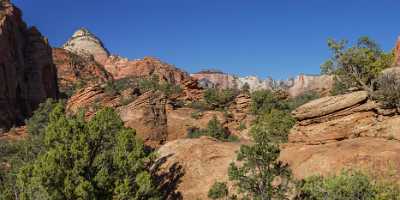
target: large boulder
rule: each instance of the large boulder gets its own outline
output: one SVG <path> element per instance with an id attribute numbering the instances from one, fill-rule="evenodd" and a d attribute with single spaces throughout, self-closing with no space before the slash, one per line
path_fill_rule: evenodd
<path id="1" fill-rule="evenodd" d="M 208 191 L 216 181 L 223 182 L 228 182 L 228 168 L 230 163 L 236 161 L 236 151 L 238 151 L 240 147 L 239 143 L 222 142 L 208 137 L 203 137 L 196 139 L 182 139 L 169 142 L 164 145 L 157 151 L 162 161 L 161 169 L 161 173 L 170 172 L 171 174 L 172 169 L 182 169 L 179 171 L 179 180 L 176 180 L 176 186 L 175 191 L 179 194 L 181 198 L 190 200 L 195 199 L 208 199 L 207 195 Z M 178 197 L 170 197 L 166 199 L 181 199 Z M 232 189 L 231 184 L 228 184 L 231 190 Z"/>
<path id="2" fill-rule="evenodd" d="M 25 119 L 31 116 L 32 112 L 37 108 L 39 104 L 49 98 L 58 98 L 57 73 L 52 60 L 52 52 L 48 42 L 35 27 L 28 28 L 22 19 L 22 14 L 20 10 L 14 6 L 8 1 L 0 1 L 0 133 L 14 126 L 22 125 Z"/>
<path id="3" fill-rule="evenodd" d="M 295 177 L 300 179 L 314 175 L 328 175 L 337 173 L 344 169 L 361 169 L 376 175 L 389 178 L 396 178 L 400 177 L 400 155 L 400 116 L 396 115 L 396 110 L 381 108 L 379 103 L 366 100 L 367 96 L 367 92 L 355 92 L 349 94 L 332 97 L 327 97 L 316 100 L 302 106 L 293 112 L 298 121 L 290 132 L 288 142 L 282 146 L 281 159 L 289 164 L 293 172 Z"/>
<path id="4" fill-rule="evenodd" d="M 343 109 L 348 108 L 362 102 L 366 100 L 368 96 L 368 92 L 364 91 L 357 92 L 336 96 L 330 96 L 314 100 L 298 108 L 292 112 L 293 115 L 296 119 L 301 120 L 323 116 Z"/>

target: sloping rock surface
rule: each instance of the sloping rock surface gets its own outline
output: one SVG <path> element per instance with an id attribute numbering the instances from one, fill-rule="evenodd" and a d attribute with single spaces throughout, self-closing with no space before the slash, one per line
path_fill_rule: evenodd
<path id="1" fill-rule="evenodd" d="M 230 163 L 236 160 L 236 152 L 240 147 L 240 143 L 222 142 L 206 137 L 202 137 L 197 139 L 182 139 L 169 142 L 161 147 L 158 151 L 161 158 L 165 160 L 161 166 L 161 171 L 168 171 L 175 166 L 179 166 L 182 170 L 180 172 L 181 174 L 178 182 L 176 191 L 185 199 L 208 199 L 207 194 L 212 185 L 217 181 L 224 182 L 228 182 L 228 167 Z M 230 184 L 228 184 L 231 190 L 232 189 Z"/>

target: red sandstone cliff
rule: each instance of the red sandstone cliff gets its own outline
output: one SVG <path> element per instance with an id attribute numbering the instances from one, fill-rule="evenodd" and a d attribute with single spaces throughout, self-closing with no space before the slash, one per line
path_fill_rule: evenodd
<path id="1" fill-rule="evenodd" d="M 30 116 L 37 106 L 47 98 L 57 98 L 58 94 L 57 78 L 56 69 L 53 63 L 51 53 L 51 48 L 46 40 L 35 27 L 28 28 L 22 19 L 22 14 L 20 10 L 14 6 L 8 1 L 1 1 L 0 4 L 0 130 L 6 130 L 12 126 L 22 124 L 25 119 Z"/>

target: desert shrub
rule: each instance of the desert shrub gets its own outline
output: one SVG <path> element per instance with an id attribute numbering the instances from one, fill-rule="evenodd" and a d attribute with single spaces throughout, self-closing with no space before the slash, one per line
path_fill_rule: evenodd
<path id="1" fill-rule="evenodd" d="M 160 91 L 166 95 L 166 96 L 170 96 L 176 94 L 178 94 L 182 92 L 182 88 L 178 85 L 173 84 L 166 82 L 164 82 L 160 83 L 160 80 L 158 75 L 154 74 L 149 78 L 145 79 L 140 79 L 138 83 L 140 90 L 144 92 L 152 90 L 156 90 Z"/>
<path id="2" fill-rule="evenodd" d="M 212 108 L 204 101 L 194 101 L 190 102 L 187 106 L 187 107 L 195 109 L 201 111 L 211 110 Z"/>
<path id="3" fill-rule="evenodd" d="M 230 89 L 225 89 L 221 90 L 213 88 L 208 88 L 204 93 L 204 98 L 205 102 L 210 106 L 208 107 L 217 108 L 222 108 L 220 109 L 227 107 L 234 99 L 237 95 L 238 94 L 236 90 Z"/>
<path id="4" fill-rule="evenodd" d="M 247 128 L 245 123 L 244 122 L 240 122 L 238 127 L 237 130 L 241 131 L 246 129 Z"/>
<path id="5" fill-rule="evenodd" d="M 373 95 L 374 99 L 378 100 L 379 101 L 387 108 L 400 108 L 400 73 L 384 73 L 378 80 L 378 87 L 377 91 L 375 91 Z"/>
<path id="6" fill-rule="evenodd" d="M 214 117 L 208 122 L 207 127 L 206 129 L 201 129 L 194 127 L 189 128 L 187 131 L 187 137 L 192 138 L 197 138 L 203 136 L 207 136 L 215 138 L 222 141 L 233 142 L 237 141 L 240 139 L 235 136 L 230 134 L 222 125 L 219 121 L 216 116 L 212 116 Z"/>
<path id="7" fill-rule="evenodd" d="M 254 133 L 269 135 L 269 140 L 270 140 L 275 143 L 280 143 L 285 142 L 287 141 L 288 133 L 295 123 L 295 119 L 287 112 L 274 109 L 270 111 L 272 112 L 267 112 L 261 115 L 257 118 L 256 123 L 255 122 L 250 130 Z"/>
<path id="8" fill-rule="evenodd" d="M 19 191 L 19 199 L 27 200 L 32 199 L 154 199 L 157 195 L 157 191 L 154 186 L 151 174 L 147 168 L 152 162 L 152 155 L 145 152 L 143 142 L 135 138 L 135 132 L 124 127 L 123 123 L 115 112 L 110 108 L 105 108 L 97 113 L 89 122 L 85 121 L 83 115 L 73 116 L 65 116 L 64 111 L 60 109 L 54 109 L 51 113 L 44 140 L 46 152 L 39 155 L 37 159 L 21 168 L 18 174 L 17 183 Z"/>
<path id="9" fill-rule="evenodd" d="M 43 103 L 39 104 L 38 108 L 35 110 L 31 118 L 29 118 L 26 122 L 27 130 L 29 134 L 34 135 L 43 135 L 49 121 L 49 113 L 59 104 L 64 104 L 64 102 L 58 102 L 52 99 L 48 99 Z"/>
<path id="10" fill-rule="evenodd" d="M 389 67 L 393 64 L 394 57 L 392 52 L 386 54 L 379 46 L 379 45 L 367 37 L 361 37 L 354 46 L 347 47 L 347 41 L 343 40 L 340 41 L 328 40 L 328 45 L 333 53 L 332 57 L 321 66 L 321 72 L 325 74 L 331 74 L 336 76 L 336 81 L 343 85 L 339 86 L 347 89 L 353 87 L 368 91 L 372 93 L 376 86 L 376 79 L 382 70 Z"/>
<path id="11" fill-rule="evenodd" d="M 305 104 L 312 100 L 320 98 L 320 95 L 316 92 L 312 91 L 308 91 L 301 95 L 293 98 L 289 100 L 288 99 L 288 103 L 291 111 L 292 110 L 293 110 L 300 106 Z"/>
<path id="12" fill-rule="evenodd" d="M 208 193 L 208 197 L 211 199 L 218 199 L 227 198 L 229 194 L 228 188 L 225 182 L 215 182 L 209 190 Z"/>
<path id="13" fill-rule="evenodd" d="M 376 200 L 393 200 L 400 199 L 400 191 L 397 184 L 391 184 L 389 185 L 378 181 L 374 181 L 367 175 L 359 171 L 342 171 L 339 175 L 335 175 L 324 178 L 320 176 L 314 176 L 306 179 L 298 184 L 298 191 L 299 193 L 297 199 L 314 200 L 326 199 L 329 200 L 369 200 L 367 199 Z"/>
<path id="14" fill-rule="evenodd" d="M 249 94 L 250 92 L 250 87 L 248 83 L 244 83 L 242 87 L 241 88 L 241 92 L 246 93 L 244 94 Z"/>
<path id="15" fill-rule="evenodd" d="M 105 93 L 112 96 L 116 95 L 127 89 L 131 87 L 136 87 L 136 81 L 134 78 L 128 77 L 126 78 L 120 79 L 107 81 L 104 88 Z"/>
<path id="16" fill-rule="evenodd" d="M 191 113 L 191 117 L 194 119 L 200 119 L 202 117 L 203 113 L 200 111 L 195 111 Z"/>
<path id="17" fill-rule="evenodd" d="M 251 110 L 253 114 L 261 114 L 266 112 L 270 112 L 272 109 L 283 110 L 289 110 L 290 108 L 286 101 L 282 99 L 279 98 L 273 91 L 267 90 L 259 90 L 261 91 L 256 91 L 251 94 Z"/>
<path id="18" fill-rule="evenodd" d="M 285 199 L 288 186 L 288 181 L 290 178 L 291 173 L 287 165 L 278 160 L 280 152 L 279 145 L 275 144 L 270 138 L 269 134 L 265 132 L 259 132 L 254 129 L 251 131 L 254 143 L 253 145 L 242 145 L 237 155 L 237 160 L 242 164 L 238 165 L 232 162 L 228 170 L 229 179 L 233 182 L 238 189 L 237 192 L 250 199 L 263 199 L 267 200 L 276 199 Z M 278 177 L 282 180 L 279 184 L 272 184 Z"/>

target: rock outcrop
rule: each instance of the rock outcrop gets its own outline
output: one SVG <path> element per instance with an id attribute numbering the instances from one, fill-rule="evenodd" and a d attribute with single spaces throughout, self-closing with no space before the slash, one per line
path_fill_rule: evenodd
<path id="1" fill-rule="evenodd" d="M 108 51 L 104 46 L 101 40 L 98 38 L 93 34 L 86 29 L 85 28 L 81 28 L 76 31 L 72 36 L 63 46 L 63 48 L 74 53 L 83 57 L 92 57 L 97 61 L 102 64 L 109 56 L 110 55 Z"/>
<path id="2" fill-rule="evenodd" d="M 149 145 L 153 146 L 157 146 L 165 142 L 168 136 L 167 127 L 166 102 L 167 100 L 165 95 L 158 91 L 150 91 L 141 95 L 136 99 L 132 102 L 125 106 L 118 107 L 118 112 L 121 118 L 124 122 L 125 126 L 135 129 L 138 135 Z"/>
<path id="3" fill-rule="evenodd" d="M 307 92 L 311 91 L 316 92 L 324 96 L 328 95 L 331 88 L 334 82 L 333 77 L 328 75 L 299 75 L 293 78 L 286 80 L 274 80 L 270 78 L 264 79 L 260 79 L 254 76 L 239 77 L 227 74 L 220 72 L 208 71 L 198 72 L 190 75 L 197 80 L 201 86 L 206 87 L 227 89 L 228 88 L 234 88 L 241 89 L 245 84 L 249 85 L 251 91 L 277 89 L 288 92 L 289 96 L 294 97 L 299 96 Z"/>
<path id="4" fill-rule="evenodd" d="M 54 48 L 52 52 L 53 52 L 53 59 L 55 64 L 57 68 L 58 81 L 59 87 L 61 92 L 71 92 L 68 90 L 72 90 L 79 86 L 98 84 L 103 83 L 107 81 L 112 79 L 112 75 L 107 72 L 102 65 L 98 63 L 91 57 L 83 57 L 71 52 L 64 49 L 58 48 Z"/>
<path id="5" fill-rule="evenodd" d="M 96 85 L 94 86 L 89 86 L 80 90 L 68 100 L 66 108 L 68 113 L 75 113 L 79 111 L 79 109 L 86 109 L 86 117 L 89 118 L 96 112 L 98 108 L 105 107 L 110 107 L 115 109 L 120 116 L 126 126 L 135 129 L 138 135 L 150 146 L 157 146 L 166 141 L 168 136 L 167 127 L 166 104 L 166 97 L 160 92 L 151 91 L 141 94 L 137 89 L 127 89 L 121 93 L 111 94 L 105 90 L 103 86 Z"/>
<path id="6" fill-rule="evenodd" d="M 396 67 L 400 67 L 400 37 L 399 37 L 396 43 L 395 50 L 394 49 L 395 53 L 395 65 Z"/>
<path id="7" fill-rule="evenodd" d="M 182 139 L 169 142 L 161 147 L 158 151 L 161 159 L 164 159 L 161 166 L 161 172 L 171 172 L 171 169 L 180 169 L 178 176 L 176 193 L 180 194 L 183 199 L 208 199 L 207 194 L 212 185 L 217 181 L 228 182 L 228 165 L 236 160 L 236 151 L 239 150 L 240 143 L 221 142 L 211 138 L 206 137 L 202 137 L 197 139 Z M 178 197 L 173 198 L 166 198 L 169 199 L 182 199 Z M 231 184 L 228 184 L 231 191 L 232 189 Z"/>
<path id="8" fill-rule="evenodd" d="M 138 78 L 144 78 L 156 75 L 160 78 L 161 81 L 168 82 L 174 84 L 179 84 L 188 81 L 190 78 L 189 74 L 171 65 L 161 61 L 158 59 L 150 57 L 146 57 L 142 59 L 132 60 L 123 57 L 110 54 L 103 44 L 101 40 L 85 28 L 81 28 L 75 32 L 71 38 L 64 44 L 62 48 L 79 56 L 87 60 L 93 59 L 116 79 L 131 78 L 133 77 Z"/>
<path id="9" fill-rule="evenodd" d="M 388 110 L 382 109 L 378 103 L 368 100 L 366 92 L 361 91 L 343 95 L 330 97 L 326 97 L 312 101 L 300 107 L 292 113 L 298 121 L 289 134 L 289 142 L 283 146 L 281 154 L 281 159 L 289 163 L 296 178 L 302 178 L 317 174 L 326 175 L 338 172 L 343 169 L 354 168 L 365 170 L 381 176 L 386 176 L 390 173 L 395 175 L 396 179 L 400 177 L 400 125 L 400 116 L 396 114 L 396 110 Z"/>
<path id="10" fill-rule="evenodd" d="M 22 14 L 20 10 L 14 6 L 8 1 L 1 1 L 0 4 L 0 133 L 14 126 L 22 125 L 25 119 L 30 116 L 40 103 L 44 101 L 48 98 L 58 98 L 58 92 L 56 68 L 53 63 L 51 53 L 51 49 L 47 41 L 35 27 L 28 28 L 22 19 Z"/>
<path id="11" fill-rule="evenodd" d="M 161 81 L 168 82 L 174 84 L 179 84 L 184 82 L 190 79 L 190 76 L 185 72 L 169 64 L 163 62 L 158 59 L 150 57 L 146 57 L 142 59 L 136 60 L 130 60 L 117 56 L 110 56 L 104 63 L 105 69 L 112 74 L 115 79 L 119 79 L 131 77 L 150 77 L 154 75 L 158 76 Z"/>

